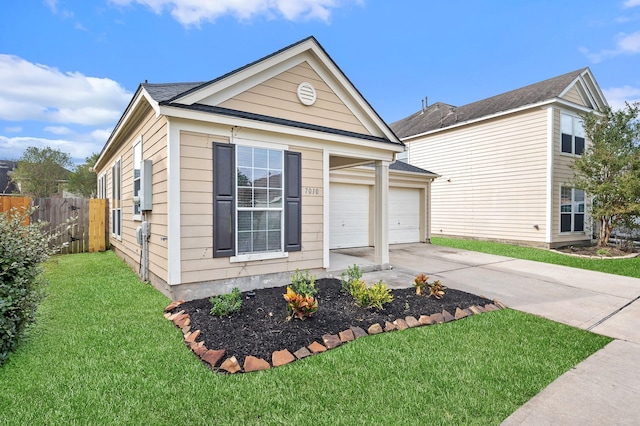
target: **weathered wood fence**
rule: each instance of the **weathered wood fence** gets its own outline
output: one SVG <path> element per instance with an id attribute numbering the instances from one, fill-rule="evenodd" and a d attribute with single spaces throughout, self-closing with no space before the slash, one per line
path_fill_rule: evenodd
<path id="1" fill-rule="evenodd" d="M 9 196 L 0 196 L 0 212 L 8 211 L 12 208 L 36 206 L 38 207 L 31 216 L 31 221 L 41 221 L 49 223 L 45 229 L 49 232 L 59 232 L 60 236 L 51 243 L 61 248 L 61 254 L 79 253 L 90 251 L 104 251 L 108 246 L 108 200 L 100 199 L 66 198 L 36 198 Z"/>

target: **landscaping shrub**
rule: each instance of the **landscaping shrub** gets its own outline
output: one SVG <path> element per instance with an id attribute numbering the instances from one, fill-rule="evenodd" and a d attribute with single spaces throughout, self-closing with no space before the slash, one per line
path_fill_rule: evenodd
<path id="1" fill-rule="evenodd" d="M 440 281 L 437 280 L 431 283 L 427 282 L 429 277 L 422 273 L 421 273 L 414 279 L 414 284 L 416 288 L 416 295 L 421 295 L 425 288 L 429 288 L 429 297 L 432 296 L 437 299 L 442 299 L 445 294 L 446 287 L 442 285 Z"/>
<path id="2" fill-rule="evenodd" d="M 292 282 L 287 288 L 287 293 L 283 295 L 287 303 L 287 308 L 289 315 L 287 319 L 297 318 L 303 320 L 318 310 L 318 302 L 315 297 L 318 291 L 315 287 L 316 276 L 311 275 L 306 270 L 304 274 L 300 271 L 296 269 L 291 278 Z"/>
<path id="3" fill-rule="evenodd" d="M 13 209 L 8 212 L 0 213 L 0 366 L 4 363 L 24 332 L 27 325 L 34 320 L 37 307 L 43 296 L 44 281 L 40 275 L 42 271 L 40 264 L 56 251 L 49 243 L 58 235 L 44 232 L 42 228 L 48 224 L 41 222 L 29 224 L 29 218 L 35 209 Z"/>
<path id="4" fill-rule="evenodd" d="M 351 283 L 358 281 L 362 278 L 363 272 L 361 268 L 359 268 L 355 263 L 352 267 L 348 267 L 346 273 L 342 272 L 340 281 L 341 283 L 341 291 L 344 293 L 351 294 Z"/>
<path id="5" fill-rule="evenodd" d="M 386 284 L 384 284 L 382 280 L 372 286 L 367 287 L 365 281 L 359 279 L 350 283 L 350 292 L 358 305 L 364 308 L 369 308 L 384 309 L 383 305 L 392 301 L 393 297 L 390 290 L 386 288 Z"/>
<path id="6" fill-rule="evenodd" d="M 231 314 L 240 310 L 242 303 L 241 292 L 238 287 L 234 287 L 231 293 L 218 296 L 214 296 L 210 298 L 212 305 L 210 312 L 212 315 L 219 316 L 227 316 Z"/>

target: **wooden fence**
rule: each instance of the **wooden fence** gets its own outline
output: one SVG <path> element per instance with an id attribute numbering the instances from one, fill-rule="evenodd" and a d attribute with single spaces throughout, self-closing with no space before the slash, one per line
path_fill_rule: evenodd
<path id="1" fill-rule="evenodd" d="M 45 231 L 60 233 L 59 237 L 53 241 L 54 245 L 61 247 L 61 254 L 78 253 L 92 251 L 104 251 L 108 246 L 108 200 L 100 199 L 66 198 L 35 198 L 8 196 L 0 196 L 0 212 L 7 211 L 14 207 L 21 207 L 38 206 L 31 217 L 31 222 L 38 221 L 48 222 Z"/>

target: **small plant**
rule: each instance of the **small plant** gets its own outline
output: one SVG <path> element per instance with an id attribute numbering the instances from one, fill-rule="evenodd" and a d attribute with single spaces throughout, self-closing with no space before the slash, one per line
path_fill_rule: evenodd
<path id="1" fill-rule="evenodd" d="M 317 290 L 315 287 L 315 283 L 316 277 L 312 275 L 311 276 L 307 270 L 304 274 L 300 271 L 296 269 L 291 278 L 292 282 L 290 287 L 297 295 L 313 296 L 317 296 Z"/>
<path id="2" fill-rule="evenodd" d="M 429 277 L 422 273 L 421 273 L 414 279 L 414 284 L 416 288 L 416 295 L 421 295 L 428 287 L 429 291 L 428 297 L 433 296 L 437 299 L 442 299 L 445 294 L 446 287 L 441 284 L 439 280 L 437 280 L 431 283 L 427 282 Z"/>
<path id="3" fill-rule="evenodd" d="M 437 299 L 441 299 L 444 297 L 445 293 L 446 287 L 441 284 L 439 280 L 427 284 L 428 287 L 430 292 L 429 296 L 435 296 L 433 297 Z"/>
<path id="4" fill-rule="evenodd" d="M 318 308 L 318 303 L 316 297 L 296 293 L 291 287 L 287 287 L 287 292 L 284 296 L 284 299 L 288 302 L 287 308 L 289 315 L 286 320 L 297 318 L 301 320 L 311 316 Z"/>
<path id="5" fill-rule="evenodd" d="M 363 270 L 356 265 L 358 264 L 354 264 L 353 267 L 348 267 L 346 273 L 342 272 L 340 281 L 341 283 L 341 291 L 344 293 L 350 294 L 351 292 L 350 288 L 352 283 L 360 280 L 363 274 Z"/>
<path id="6" fill-rule="evenodd" d="M 367 309 L 369 308 L 384 309 L 383 305 L 392 301 L 393 297 L 390 290 L 386 288 L 386 284 L 384 284 L 382 280 L 372 286 L 367 287 L 365 281 L 358 279 L 360 280 L 353 281 L 350 286 L 350 293 L 358 305 Z"/>
<path id="7" fill-rule="evenodd" d="M 599 248 L 597 251 L 597 255 L 602 257 L 606 257 L 610 255 L 610 250 L 607 248 Z"/>
<path id="8" fill-rule="evenodd" d="M 422 273 L 420 273 L 415 279 L 414 281 L 416 289 L 416 295 L 421 295 L 423 290 L 427 287 L 429 277 Z"/>
<path id="9" fill-rule="evenodd" d="M 235 312 L 239 311 L 242 303 L 241 292 L 238 287 L 234 287 L 231 293 L 218 296 L 211 297 L 210 299 L 212 306 L 210 314 L 216 316 L 226 316 L 230 315 Z"/>

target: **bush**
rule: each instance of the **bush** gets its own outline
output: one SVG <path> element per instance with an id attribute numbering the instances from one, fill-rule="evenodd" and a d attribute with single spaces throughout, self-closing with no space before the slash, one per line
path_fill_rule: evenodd
<path id="1" fill-rule="evenodd" d="M 416 295 L 421 295 L 425 288 L 429 288 L 429 293 L 428 297 L 433 296 L 437 299 L 442 299 L 445 294 L 446 287 L 441 284 L 439 280 L 437 280 L 431 283 L 427 282 L 429 277 L 422 273 L 421 273 L 414 279 L 414 284 L 416 288 Z"/>
<path id="2" fill-rule="evenodd" d="M 350 283 L 350 292 L 358 305 L 364 308 L 371 308 L 384 309 L 383 305 L 392 301 L 393 297 L 390 290 L 386 288 L 386 284 L 384 284 L 382 280 L 372 286 L 367 287 L 365 282 L 359 279 Z"/>
<path id="3" fill-rule="evenodd" d="M 210 313 L 211 315 L 220 316 L 227 316 L 231 314 L 240 310 L 242 302 L 241 293 L 238 287 L 234 287 L 231 293 L 218 296 L 211 297 L 209 301 L 213 304 Z"/>
<path id="4" fill-rule="evenodd" d="M 294 317 L 303 320 L 311 315 L 318 310 L 318 302 L 315 297 L 318 291 L 315 287 L 316 276 L 310 275 L 307 270 L 304 274 L 297 269 L 291 277 L 292 283 L 287 288 L 287 293 L 283 295 L 287 303 L 287 308 L 289 315 L 286 319 L 290 320 Z"/>
<path id="5" fill-rule="evenodd" d="M 304 274 L 297 269 L 296 269 L 291 278 L 292 282 L 290 287 L 296 294 L 308 296 L 317 296 L 317 290 L 315 287 L 315 283 L 316 277 L 312 275 L 311 276 L 307 270 Z"/>
<path id="6" fill-rule="evenodd" d="M 318 304 L 317 299 L 309 295 L 297 294 L 291 287 L 287 287 L 287 292 L 284 296 L 284 298 L 288 303 L 287 308 L 289 315 L 286 320 L 289 320 L 295 317 L 301 320 L 311 316 L 318 308 Z"/>
<path id="7" fill-rule="evenodd" d="M 352 267 L 348 267 L 347 272 L 341 274 L 341 280 L 340 278 L 341 286 L 341 291 L 344 293 L 351 294 L 351 284 L 358 281 L 362 278 L 363 272 L 355 263 Z"/>
<path id="8" fill-rule="evenodd" d="M 35 313 L 39 303 L 43 297 L 44 281 L 41 277 L 42 270 L 40 264 L 56 251 L 49 244 L 58 234 L 48 234 L 42 230 L 47 224 L 43 222 L 29 224 L 29 218 L 35 209 L 13 209 L 8 212 L 0 213 L 0 366 L 4 363 L 24 333 L 26 326 L 35 320 Z"/>

